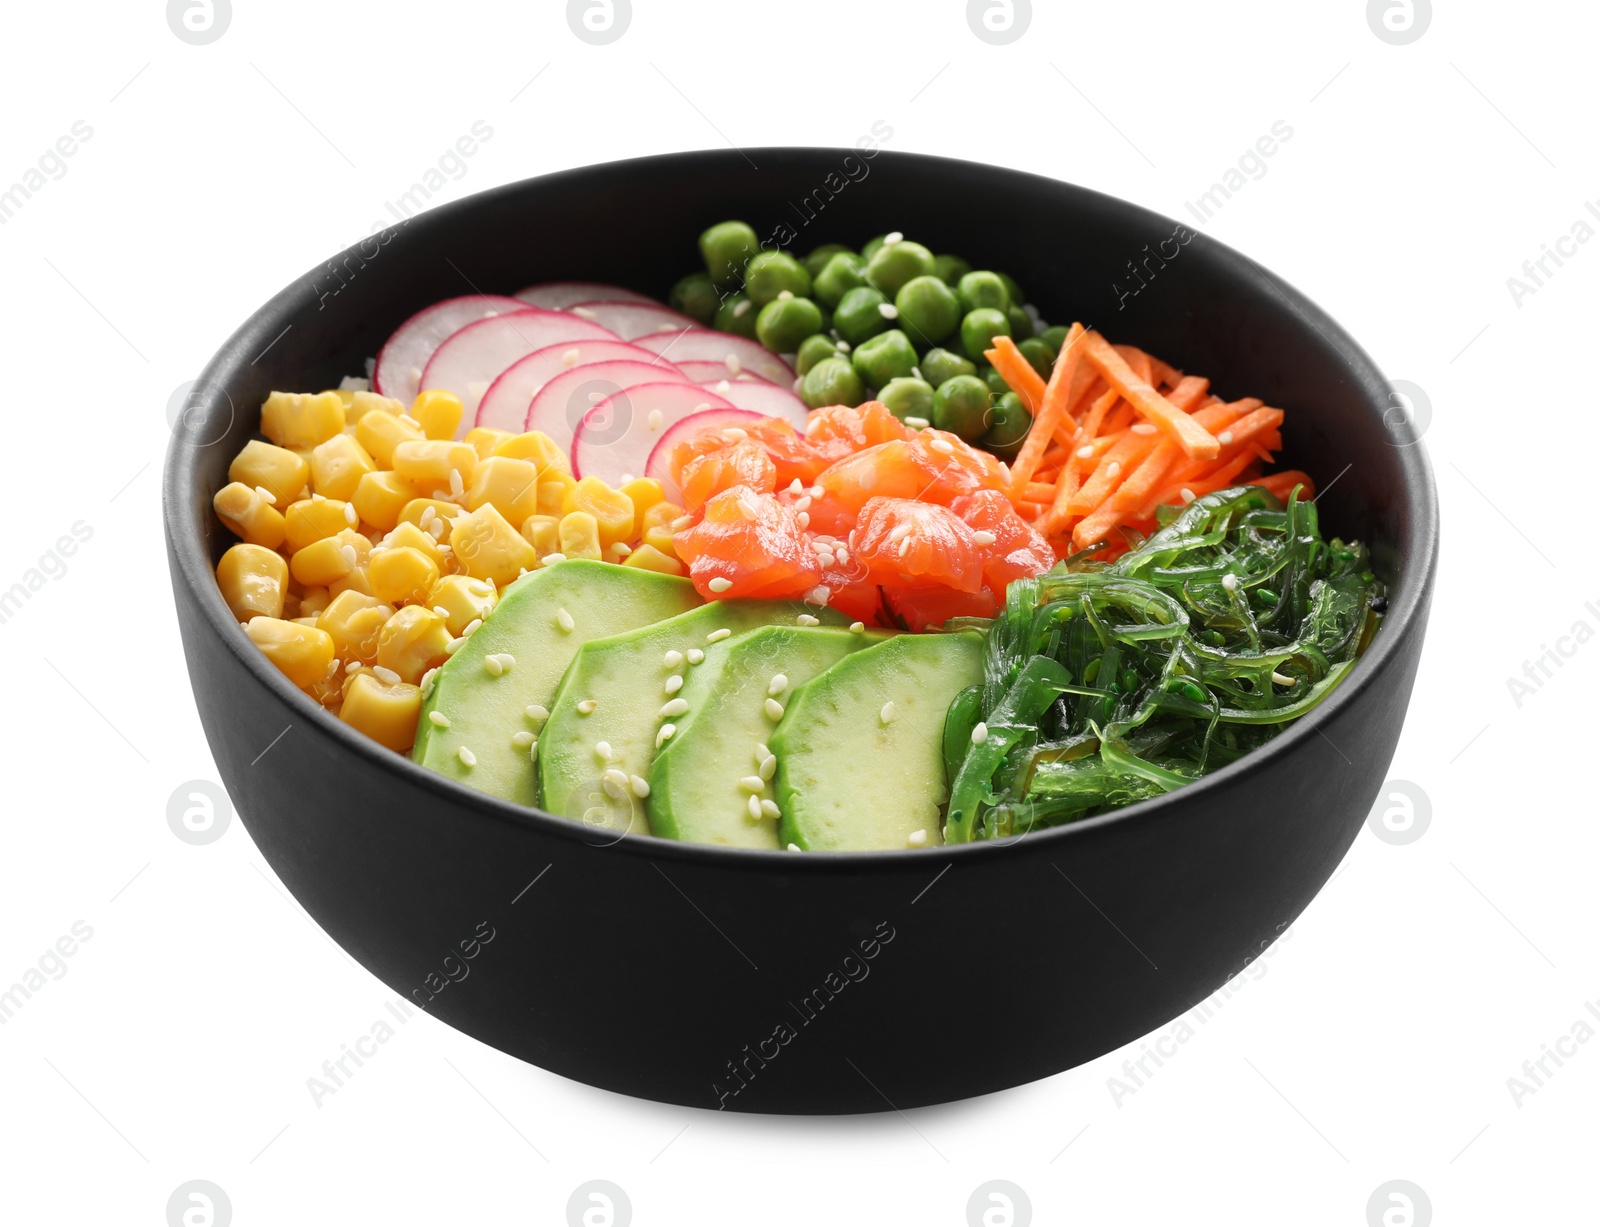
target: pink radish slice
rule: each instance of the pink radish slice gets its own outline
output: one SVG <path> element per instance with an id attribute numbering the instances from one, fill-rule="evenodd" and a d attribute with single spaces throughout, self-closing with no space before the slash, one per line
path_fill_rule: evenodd
<path id="1" fill-rule="evenodd" d="M 690 382 L 667 364 L 653 365 L 645 351 L 639 351 L 643 360 L 596 362 L 572 367 L 550 379 L 534 397 L 527 411 L 525 429 L 543 431 L 569 456 L 577 428 L 590 409 L 613 394 L 641 385 Z"/>
<path id="2" fill-rule="evenodd" d="M 711 361 L 724 363 L 731 378 L 744 370 L 750 370 L 783 387 L 791 387 L 796 373 L 780 358 L 756 342 L 733 334 L 703 329 L 696 329 L 672 334 L 655 334 L 634 338 L 634 343 L 668 357 L 677 364 L 686 361 Z"/>
<path id="3" fill-rule="evenodd" d="M 699 322 L 659 304 L 649 304 L 630 301 L 591 301 L 572 305 L 565 310 L 581 318 L 594 321 L 627 340 L 654 334 L 674 334 L 687 329 L 700 329 Z"/>
<path id="4" fill-rule="evenodd" d="M 645 464 L 644 475 L 660 481 L 668 501 L 681 502 L 681 493 L 670 471 L 670 453 L 674 444 L 692 437 L 707 429 L 719 427 L 740 427 L 761 420 L 762 414 L 739 408 L 711 409 L 682 418 L 662 432 Z"/>
<path id="5" fill-rule="evenodd" d="M 786 419 L 803 434 L 809 410 L 800 398 L 787 389 L 770 383 L 733 380 L 700 385 L 721 396 L 736 407 L 773 417 Z"/>
<path id="6" fill-rule="evenodd" d="M 515 297 L 524 304 L 551 310 L 563 310 L 575 304 L 594 301 L 623 302 L 657 305 L 655 300 L 643 294 L 622 287 L 607 284 L 577 281 L 538 283 L 517 291 Z"/>
<path id="7" fill-rule="evenodd" d="M 530 402 L 546 382 L 576 366 L 593 362 L 623 360 L 653 363 L 663 374 L 658 377 L 664 380 L 675 379 L 679 373 L 675 365 L 649 351 L 614 338 L 600 340 L 584 340 L 548 346 L 514 362 L 496 377 L 479 403 L 475 425 L 518 432 L 531 428 L 526 425 Z"/>
<path id="8" fill-rule="evenodd" d="M 441 343 L 461 328 L 489 315 L 522 310 L 526 305 L 513 298 L 495 295 L 472 295 L 440 301 L 418 312 L 405 321 L 390 337 L 377 356 L 373 377 L 373 390 L 402 401 L 409 407 L 419 389 L 422 372 Z"/>
<path id="9" fill-rule="evenodd" d="M 683 418 L 710 410 L 734 408 L 726 400 L 694 384 L 662 382 L 631 387 L 595 404 L 583 417 L 576 430 L 571 453 L 574 476 L 598 476 L 615 485 L 626 475 L 641 476 L 661 433 Z"/>
<path id="10" fill-rule="evenodd" d="M 722 380 L 734 380 L 763 383 L 772 383 L 766 377 L 751 370 L 742 368 L 737 376 L 730 375 L 724 361 L 691 360 L 677 363 L 678 368 L 694 382 L 711 386 Z"/>
<path id="11" fill-rule="evenodd" d="M 475 423 L 478 406 L 487 389 L 504 370 L 519 359 L 548 346 L 585 340 L 617 340 L 615 335 L 599 325 L 562 312 L 526 308 L 516 312 L 477 321 L 453 333 L 438 348 L 422 373 L 421 388 L 450 390 L 461 399 L 465 409 L 458 437 L 463 436 L 471 423 Z"/>

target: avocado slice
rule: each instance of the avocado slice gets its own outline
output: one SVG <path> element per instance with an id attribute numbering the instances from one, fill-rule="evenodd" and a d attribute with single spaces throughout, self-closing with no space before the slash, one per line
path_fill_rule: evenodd
<path id="1" fill-rule="evenodd" d="M 737 600 L 710 603 L 646 627 L 586 643 L 575 655 L 550 706 L 551 714 L 539 739 L 537 762 L 544 810 L 611 830 L 649 833 L 647 811 L 638 790 L 647 780 L 660 726 L 675 720 L 662 709 L 683 695 L 666 689 L 671 677 L 684 679 L 727 650 L 728 639 L 758 626 L 843 622 L 842 617 L 829 608 L 813 609 L 798 601 Z M 682 663 L 667 665 L 667 652 L 681 653 Z M 705 655 L 700 665 L 689 663 L 690 650 Z"/>
<path id="2" fill-rule="evenodd" d="M 525 713 L 529 704 L 550 708 L 561 677 L 571 659 L 586 642 L 678 615 L 701 604 L 690 581 L 641 569 L 576 558 L 534 571 L 508 585 L 488 618 L 440 669 L 422 712 L 411 756 L 416 762 L 474 788 L 528 806 L 537 805 L 537 779 L 529 749 L 513 743 L 517 732 L 539 733 L 540 724 Z M 485 656 L 507 652 L 515 658 L 512 667 L 496 677 L 487 672 Z M 449 720 L 448 727 L 437 726 L 429 716 L 436 710 Z M 464 745 L 476 759 L 468 768 L 458 754 Z M 571 616 L 572 630 L 564 630 L 558 615 L 563 609 Z"/>
<path id="3" fill-rule="evenodd" d="M 649 774 L 648 818 L 652 833 L 660 837 L 726 846 L 778 850 L 777 822 L 769 816 L 755 817 L 748 808 L 752 796 L 772 802 L 774 794 L 770 781 L 758 794 L 740 783 L 759 779 L 763 750 L 775 727 L 765 707 L 769 696 L 784 705 L 795 689 L 851 653 L 882 641 L 886 634 L 818 627 L 770 626 L 744 633 L 688 674 L 681 696 L 689 703 L 689 712 L 675 721 L 676 733 L 657 752 Z M 781 673 L 784 684 L 773 691 Z"/>
<path id="4" fill-rule="evenodd" d="M 947 708 L 961 690 L 983 679 L 984 638 L 971 631 L 948 634 L 905 634 L 847 656 L 797 690 L 768 744 L 778 761 L 775 779 L 776 802 L 780 810 L 779 841 L 807 851 L 859 851 L 903 849 L 942 843 L 941 808 L 949 793 L 941 747 Z M 911 844 L 911 836 L 924 831 L 921 843 Z"/>

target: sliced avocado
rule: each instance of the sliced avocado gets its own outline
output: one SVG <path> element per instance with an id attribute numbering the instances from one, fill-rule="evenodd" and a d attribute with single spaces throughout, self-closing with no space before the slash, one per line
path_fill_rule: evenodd
<path id="1" fill-rule="evenodd" d="M 949 794 L 942 749 L 946 711 L 957 694 L 983 677 L 983 637 L 974 631 L 951 634 L 901 635 L 844 658 L 797 690 L 768 744 L 778 761 L 775 780 L 776 802 L 780 810 L 779 841 L 809 851 L 890 850 L 941 844 L 941 807 Z M 910 840 L 918 830 L 924 833 L 917 845 Z"/>
<path id="2" fill-rule="evenodd" d="M 886 635 L 820 627 L 772 626 L 751 631 L 729 642 L 724 650 L 688 673 L 681 695 L 689 704 L 689 712 L 675 721 L 676 732 L 657 753 L 649 774 L 648 816 L 652 834 L 666 838 L 736 847 L 779 849 L 777 822 L 769 816 L 754 817 L 748 808 L 752 796 L 770 801 L 775 797 L 770 781 L 758 793 L 740 783 L 759 780 L 763 751 L 776 725 L 765 708 L 768 697 L 785 705 L 793 690 L 853 652 L 882 641 Z"/>
<path id="3" fill-rule="evenodd" d="M 519 732 L 538 734 L 540 723 L 525 713 L 530 704 L 550 709 L 561 677 L 572 658 L 587 641 L 675 616 L 701 603 L 690 581 L 640 569 L 576 558 L 528 574 L 508 586 L 487 618 L 438 672 L 420 720 L 411 757 L 419 763 L 477 789 L 527 806 L 537 805 L 537 782 L 530 750 L 512 741 Z M 515 660 L 500 676 L 490 676 L 484 657 L 508 652 Z M 466 747 L 477 762 L 469 768 L 460 757 L 460 748 Z M 437 726 L 429 716 L 436 710 L 449 721 L 446 727 Z M 568 613 L 573 628 L 565 630 L 559 613 Z"/>
<path id="4" fill-rule="evenodd" d="M 662 710 L 682 695 L 666 688 L 674 675 L 686 683 L 690 674 L 727 650 L 730 637 L 764 625 L 797 625 L 799 618 L 836 624 L 844 620 L 832 609 L 813 609 L 798 601 L 740 600 L 713 602 L 647 627 L 589 642 L 578 651 L 561 682 L 539 741 L 538 770 L 543 809 L 607 829 L 648 833 L 648 820 L 640 786 L 646 784 L 660 726 L 675 719 Z M 682 663 L 666 664 L 668 651 L 682 654 Z M 705 655 L 700 665 L 690 663 L 689 652 Z"/>

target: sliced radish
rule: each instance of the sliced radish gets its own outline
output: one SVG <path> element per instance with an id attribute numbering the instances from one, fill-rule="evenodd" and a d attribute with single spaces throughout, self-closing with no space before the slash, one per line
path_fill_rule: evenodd
<path id="1" fill-rule="evenodd" d="M 669 502 L 681 503 L 681 493 L 670 470 L 669 458 L 673 445 L 694 436 L 707 429 L 719 427 L 739 427 L 760 420 L 763 415 L 749 410 L 732 408 L 728 409 L 711 409 L 682 418 L 662 432 L 647 460 L 643 475 L 660 481 Z"/>
<path id="2" fill-rule="evenodd" d="M 785 387 L 792 385 L 796 373 L 783 360 L 756 342 L 733 334 L 697 328 L 672 334 L 654 334 L 633 338 L 634 343 L 668 357 L 676 363 L 697 360 L 724 363 L 730 377 L 747 370 L 754 371 L 766 379 Z"/>
<path id="3" fill-rule="evenodd" d="M 726 400 L 692 383 L 666 382 L 636 386 L 614 394 L 591 407 L 577 426 L 571 453 L 574 474 L 579 478 L 595 475 L 617 485 L 624 475 L 641 476 L 662 431 L 689 415 L 715 409 L 733 409 Z"/>
<path id="4" fill-rule="evenodd" d="M 721 396 L 736 407 L 787 420 L 799 430 L 804 431 L 809 410 L 800 398 L 787 389 L 770 383 L 739 380 L 723 380 L 701 385 Z"/>
<path id="5" fill-rule="evenodd" d="M 680 373 L 675 365 L 652 352 L 614 338 L 599 340 L 590 339 L 552 345 L 519 359 L 500 373 L 484 394 L 477 411 L 475 425 L 518 432 L 531 428 L 525 425 L 531 400 L 549 380 L 579 365 L 595 362 L 625 360 L 653 363 L 663 374 L 658 377 L 664 380 L 675 379 Z"/>
<path id="6" fill-rule="evenodd" d="M 658 365 L 652 364 L 647 351 L 638 351 L 642 360 L 596 362 L 572 367 L 550 379 L 534 397 L 527 411 L 525 429 L 542 431 L 570 455 L 577 428 L 591 408 L 615 393 L 646 384 L 691 382 L 663 361 Z"/>
<path id="7" fill-rule="evenodd" d="M 510 364 L 540 349 L 557 344 L 589 340 L 617 340 L 616 336 L 598 324 L 564 313 L 526 307 L 519 311 L 480 320 L 456 331 L 440 345 L 424 369 L 420 387 L 447 390 L 459 396 L 465 408 L 458 438 L 475 422 L 478 405 L 492 383 Z"/>
<path id="8" fill-rule="evenodd" d="M 691 360 L 676 363 L 679 369 L 694 382 L 713 385 L 722 380 L 767 383 L 773 382 L 761 374 L 742 367 L 738 375 L 731 375 L 724 361 Z"/>
<path id="9" fill-rule="evenodd" d="M 517 291 L 515 297 L 525 304 L 551 310 L 562 310 L 579 303 L 599 301 L 656 304 L 656 300 L 635 291 L 609 284 L 577 281 L 538 283 Z"/>
<path id="10" fill-rule="evenodd" d="M 630 301 L 612 301 L 597 300 L 574 304 L 565 310 L 583 319 L 595 321 L 625 339 L 632 340 L 642 336 L 658 334 L 675 334 L 686 329 L 699 330 L 702 325 L 689 317 L 659 304 Z"/>
<path id="11" fill-rule="evenodd" d="M 525 309 L 525 304 L 515 299 L 497 295 L 471 295 L 440 301 L 414 314 L 393 333 L 378 354 L 373 374 L 373 389 L 381 394 L 402 400 L 408 407 L 418 392 L 423 371 L 441 343 L 464 326 L 489 316 Z"/>

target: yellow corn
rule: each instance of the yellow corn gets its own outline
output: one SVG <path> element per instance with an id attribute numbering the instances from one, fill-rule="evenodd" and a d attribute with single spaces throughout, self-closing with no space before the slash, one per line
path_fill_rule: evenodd
<path id="1" fill-rule="evenodd" d="M 635 509 L 630 497 L 612 488 L 602 479 L 591 476 L 580 480 L 563 496 L 563 514 L 579 512 L 588 514 L 596 523 L 600 545 L 602 550 L 619 541 L 626 542 L 632 538 L 635 518 Z"/>
<path id="2" fill-rule="evenodd" d="M 576 487 L 577 482 L 565 471 L 546 470 L 539 481 L 537 505 L 539 513 L 559 517 L 564 513 L 564 504 L 569 491 Z"/>
<path id="3" fill-rule="evenodd" d="M 346 415 L 347 425 L 356 423 L 368 412 L 380 411 L 396 416 L 404 414 L 405 406 L 398 400 L 369 391 L 355 391 L 347 402 Z"/>
<path id="4" fill-rule="evenodd" d="M 291 555 L 319 540 L 333 536 L 342 531 L 355 527 L 354 510 L 346 511 L 352 505 L 336 500 L 312 497 L 291 503 L 285 514 L 285 542 Z"/>
<path id="5" fill-rule="evenodd" d="M 534 548 L 541 560 L 549 553 L 559 552 L 559 518 L 551 515 L 536 514 L 525 518 L 520 531 L 524 537 Z"/>
<path id="6" fill-rule="evenodd" d="M 230 465 L 228 473 L 229 479 L 251 488 L 261 487 L 272 493 L 279 508 L 285 508 L 299 496 L 307 484 L 310 474 L 309 464 L 293 451 L 253 439 L 246 444 Z"/>
<path id="7" fill-rule="evenodd" d="M 309 449 L 341 433 L 345 424 L 345 408 L 337 392 L 307 393 L 275 392 L 269 394 L 261 409 L 260 418 L 261 432 L 274 443 L 285 448 Z"/>
<path id="8" fill-rule="evenodd" d="M 521 571 L 537 568 L 538 558 L 533 548 L 490 503 L 478 509 L 455 519 L 450 532 L 450 544 L 460 565 L 470 576 L 491 581 L 500 588 L 517 578 Z"/>
<path id="9" fill-rule="evenodd" d="M 594 515 L 581 511 L 572 511 L 563 516 L 558 525 L 559 552 L 566 558 L 581 558 L 599 560 L 602 556 L 600 531 Z"/>
<path id="10" fill-rule="evenodd" d="M 440 576 L 440 569 L 429 555 L 416 548 L 400 546 L 375 551 L 368 564 L 369 581 L 376 598 L 395 604 L 423 602 Z"/>
<path id="11" fill-rule="evenodd" d="M 275 549 L 282 544 L 285 534 L 285 517 L 257 491 L 238 482 L 231 482 L 218 491 L 213 500 L 214 511 L 227 527 L 246 542 Z"/>
<path id="12" fill-rule="evenodd" d="M 416 684 L 426 670 L 443 663 L 447 656 L 451 638 L 444 618 L 424 605 L 409 605 L 398 610 L 386 621 L 379 634 L 376 661 L 378 666 L 390 669 L 405 681 Z"/>
<path id="13" fill-rule="evenodd" d="M 410 416 L 420 424 L 427 438 L 433 440 L 453 440 L 461 422 L 464 410 L 460 399 L 450 392 L 443 390 L 431 389 L 419 392 L 411 407 Z"/>
<path id="14" fill-rule="evenodd" d="M 424 436 L 421 426 L 407 416 L 386 412 L 367 412 L 357 423 L 356 439 L 380 467 L 392 467 L 394 450 L 402 442 L 423 440 Z"/>
<path id="15" fill-rule="evenodd" d="M 384 683 L 372 674 L 362 673 L 351 679 L 343 694 L 340 719 L 387 748 L 399 752 L 409 749 L 414 739 L 422 704 L 422 695 L 419 686 L 409 683 Z"/>
<path id="16" fill-rule="evenodd" d="M 519 524 L 538 510 L 538 468 L 532 461 L 500 456 L 492 456 L 478 462 L 465 489 L 465 504 L 469 512 L 491 503 L 510 523 Z"/>
<path id="17" fill-rule="evenodd" d="M 318 614 L 330 604 L 331 595 L 327 587 L 319 586 L 302 587 L 296 584 L 290 589 L 301 588 L 298 603 L 299 614 L 303 616 Z M 287 562 L 284 567 L 287 571 Z"/>
<path id="18" fill-rule="evenodd" d="M 663 501 L 664 493 L 660 482 L 652 478 L 636 478 L 620 487 L 622 493 L 628 497 L 634 509 L 634 523 L 629 540 L 638 540 L 642 537 L 644 516 L 650 509 Z"/>
<path id="19" fill-rule="evenodd" d="M 276 667 L 298 687 L 306 688 L 326 677 L 335 655 L 333 639 L 328 633 L 314 626 L 306 626 L 269 616 L 257 616 L 250 618 L 245 628 L 248 636 Z"/>
<path id="20" fill-rule="evenodd" d="M 480 459 L 484 459 L 494 454 L 500 444 L 513 437 L 512 432 L 491 428 L 474 427 L 466 432 L 463 441 L 472 446 Z"/>
<path id="21" fill-rule="evenodd" d="M 666 574 L 682 576 L 686 573 L 683 565 L 676 557 L 665 554 L 647 543 L 638 547 L 622 560 L 622 565 L 654 571 Z"/>
<path id="22" fill-rule="evenodd" d="M 530 431 L 514 435 L 509 435 L 494 447 L 492 455 L 525 460 L 535 464 L 541 475 L 550 470 L 570 476 L 570 464 L 567 456 L 548 435 L 540 431 Z"/>
<path id="23" fill-rule="evenodd" d="M 642 540 L 663 554 L 677 556 L 672 541 L 677 530 L 671 526 L 685 515 L 683 507 L 664 501 L 654 505 L 644 514 L 641 535 Z"/>
<path id="24" fill-rule="evenodd" d="M 327 498 L 348 501 L 353 495 L 362 477 L 367 474 L 375 472 L 377 467 L 372 458 L 353 436 L 341 433 L 313 448 L 311 459 L 311 475 L 313 490 Z"/>
<path id="25" fill-rule="evenodd" d="M 425 495 L 438 490 L 451 491 L 453 484 L 451 475 L 457 476 L 464 486 L 478 461 L 476 453 L 470 445 L 460 442 L 424 439 L 403 441 L 394 448 L 392 463 L 394 471 Z"/>
<path id="26" fill-rule="evenodd" d="M 439 540 L 429 531 L 425 531 L 409 521 L 403 521 L 382 538 L 383 549 L 398 548 L 409 548 L 417 550 L 427 557 L 442 574 L 447 565 L 445 551 L 441 549 Z"/>
<path id="27" fill-rule="evenodd" d="M 386 622 L 396 612 L 394 607 L 370 596 L 349 589 L 335 596 L 317 616 L 315 624 L 334 640 L 336 655 L 345 660 L 358 660 L 368 665 L 375 661 L 379 633 Z"/>
<path id="28" fill-rule="evenodd" d="M 371 543 L 358 532 L 347 528 L 331 536 L 320 539 L 294 552 L 290 559 L 289 568 L 296 581 L 304 585 L 333 585 L 364 565 L 371 551 Z"/>
<path id="29" fill-rule="evenodd" d="M 445 610 L 447 626 L 452 635 L 460 636 L 473 621 L 486 618 L 492 610 L 497 600 L 497 593 L 493 583 L 465 575 L 450 575 L 437 581 L 423 603 L 436 611 Z"/>
<path id="30" fill-rule="evenodd" d="M 360 520 L 386 533 L 396 525 L 405 506 L 415 498 L 415 492 L 405 480 L 391 471 L 379 470 L 363 474 L 351 498 Z"/>
<path id="31" fill-rule="evenodd" d="M 371 597 L 375 595 L 372 590 L 367 565 L 359 565 L 341 578 L 333 581 L 328 586 L 328 591 L 333 597 L 348 591 Z"/>
<path id="32" fill-rule="evenodd" d="M 217 565 L 217 580 L 224 600 L 236 618 L 244 622 L 255 616 L 281 618 L 289 583 L 289 568 L 282 556 L 262 545 L 243 543 L 230 546 Z"/>

